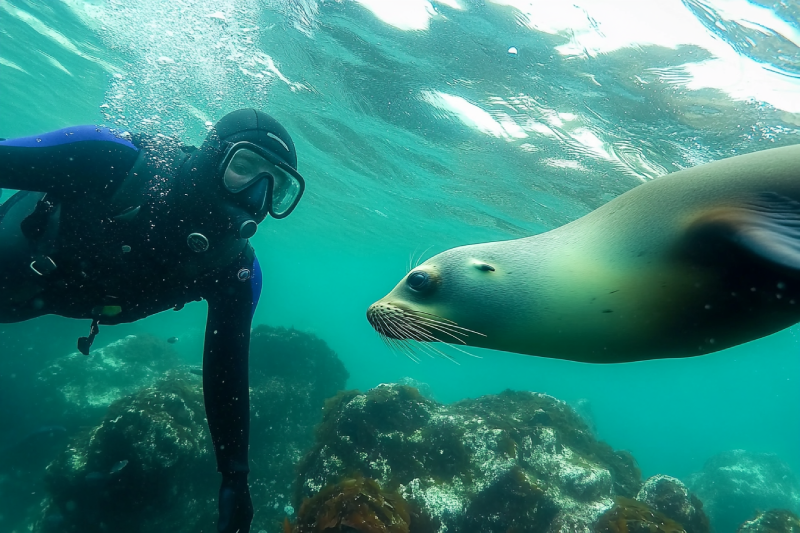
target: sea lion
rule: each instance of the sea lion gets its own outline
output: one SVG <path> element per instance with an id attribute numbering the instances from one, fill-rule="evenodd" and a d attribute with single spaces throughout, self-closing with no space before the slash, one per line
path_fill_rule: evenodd
<path id="1" fill-rule="evenodd" d="M 391 344 L 403 346 L 402 341 L 445 342 L 583 362 L 608 363 L 702 355 L 766 336 L 800 321 L 800 144 L 733 157 L 663 176 L 634 188 L 575 221 L 545 233 L 521 239 L 464 246 L 442 252 L 410 271 L 391 293 L 368 308 L 368 322 Z"/>

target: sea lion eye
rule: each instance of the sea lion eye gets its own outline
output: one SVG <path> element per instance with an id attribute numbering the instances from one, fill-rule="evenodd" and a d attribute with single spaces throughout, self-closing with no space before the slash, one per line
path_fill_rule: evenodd
<path id="1" fill-rule="evenodd" d="M 417 291 L 421 291 L 425 289 L 429 286 L 430 282 L 430 276 L 426 272 L 422 271 L 415 271 L 408 275 L 407 280 L 406 280 L 409 287 L 413 290 Z"/>

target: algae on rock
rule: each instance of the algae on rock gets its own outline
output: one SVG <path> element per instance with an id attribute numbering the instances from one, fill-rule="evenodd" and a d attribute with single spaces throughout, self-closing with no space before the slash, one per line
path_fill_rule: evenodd
<path id="1" fill-rule="evenodd" d="M 201 378 L 184 367 L 163 372 L 133 394 L 124 395 L 109 406 L 100 424 L 79 434 L 49 468 L 47 475 L 50 498 L 35 532 L 100 533 L 215 533 L 219 479 L 205 416 Z M 256 514 L 252 530 L 278 531 L 288 511 L 295 464 L 313 442 L 313 428 L 320 420 L 324 398 L 343 388 L 348 374 L 334 352 L 316 337 L 298 331 L 258 326 L 252 333 L 250 382 L 251 390 L 251 491 Z M 137 353 L 138 364 L 152 366 L 151 352 Z"/>
<path id="2" fill-rule="evenodd" d="M 681 524 L 688 533 L 708 533 L 710 529 L 709 520 L 704 512 L 702 503 L 695 495 L 691 493 L 681 481 L 673 477 L 662 475 L 657 475 L 647 478 L 635 499 L 647 505 L 652 509 Z"/>
<path id="3" fill-rule="evenodd" d="M 785 509 L 795 512 L 800 512 L 800 481 L 788 465 L 774 454 L 750 452 L 743 450 L 733 450 L 718 454 L 707 461 L 702 471 L 694 474 L 689 478 L 687 484 L 703 502 L 714 530 L 723 533 L 734 532 L 746 520 L 751 518 L 759 511 L 771 509 Z"/>
<path id="4" fill-rule="evenodd" d="M 375 481 L 382 489 L 396 491 L 409 506 L 413 533 L 440 532 L 497 532 L 538 533 L 564 527 L 587 531 L 614 502 L 614 496 L 635 496 L 641 485 L 639 471 L 629 453 L 613 451 L 607 444 L 597 441 L 581 418 L 567 404 L 544 394 L 507 391 L 501 394 L 445 405 L 424 398 L 412 387 L 383 384 L 363 394 L 350 390 L 328 400 L 313 450 L 302 460 L 295 496 L 295 506 L 328 490 L 342 480 L 360 475 Z"/>
<path id="5" fill-rule="evenodd" d="M 89 357 L 76 352 L 55 359 L 37 375 L 37 400 L 31 408 L 49 420 L 57 420 L 60 424 L 69 428 L 84 425 L 94 425 L 101 420 L 106 410 L 114 401 L 151 384 L 168 370 L 180 365 L 177 352 L 165 341 L 149 335 L 130 335 L 90 352 Z"/>
<path id="6" fill-rule="evenodd" d="M 787 510 L 772 510 L 765 513 L 758 513 L 756 517 L 747 521 L 738 529 L 738 533 L 800 533 L 800 518 L 793 513 Z"/>

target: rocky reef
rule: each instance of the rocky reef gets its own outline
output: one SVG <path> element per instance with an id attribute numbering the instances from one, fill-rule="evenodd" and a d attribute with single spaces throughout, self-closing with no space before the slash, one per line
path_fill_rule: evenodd
<path id="1" fill-rule="evenodd" d="M 322 420 L 322 409 L 326 398 L 333 396 L 345 387 L 349 374 L 336 354 L 324 341 L 313 335 L 292 329 L 274 328 L 260 324 L 251 334 L 250 378 L 251 382 L 251 490 L 254 506 L 258 511 L 252 530 L 280 531 L 280 525 L 287 516 L 292 516 L 291 497 L 297 463 L 314 442 L 314 428 Z"/>
<path id="2" fill-rule="evenodd" d="M 11 401 L 0 403 L 5 410 L 17 412 L 20 416 L 19 426 L 26 429 L 8 445 L 0 446 L 0 501 L 3 505 L 0 514 L 0 531 L 27 530 L 32 515 L 38 514 L 46 493 L 42 479 L 47 465 L 63 451 L 69 439 L 80 432 L 81 428 L 94 426 L 102 420 L 112 402 L 147 386 L 169 369 L 179 364 L 176 354 L 166 341 L 147 335 L 126 337 L 96 350 L 88 357 L 76 353 L 50 357 L 32 369 L 19 373 L 14 381 L 22 394 L 17 393 L 18 406 Z M 51 353 L 63 346 L 64 335 L 46 335 L 43 330 L 29 341 L 32 347 Z M 26 352 L 23 360 L 42 358 L 43 354 L 32 350 L 30 354 Z M 58 325 L 48 328 L 48 332 L 59 331 Z"/>
<path id="3" fill-rule="evenodd" d="M 200 376 L 183 367 L 165 372 L 150 384 L 111 403 L 101 423 L 73 438 L 68 447 L 48 468 L 46 480 L 50 497 L 34 531 L 42 533 L 146 532 L 197 533 L 216 531 L 216 500 L 219 481 L 205 418 Z M 324 398 L 333 395 L 345 385 L 347 373 L 335 353 L 322 341 L 311 335 L 292 330 L 259 326 L 252 332 L 251 355 L 251 456 L 252 460 L 251 489 L 254 505 L 258 511 L 252 530 L 278 531 L 285 516 L 294 514 L 289 504 L 295 464 L 313 441 L 313 428 L 320 420 Z M 139 365 L 153 364 L 140 354 Z M 103 379 L 101 374 L 92 374 L 93 379 Z"/>
<path id="4" fill-rule="evenodd" d="M 366 392 L 342 391 L 349 375 L 335 353 L 319 338 L 291 329 L 258 326 L 251 334 L 251 491 L 256 512 L 252 532 L 266 533 L 710 533 L 708 510 L 716 522 L 715 533 L 800 533 L 796 511 L 800 498 L 797 480 L 775 456 L 735 451 L 715 457 L 685 485 L 677 479 L 659 474 L 643 481 L 633 457 L 598 440 L 589 424 L 591 413 L 544 394 L 510 391 L 446 405 L 436 402 L 429 388 L 410 379 L 400 384 L 384 384 Z M 62 453 L 49 465 L 36 507 L 33 533 L 215 533 L 218 479 L 204 412 L 201 371 L 182 364 L 166 341 L 144 336 L 124 338 L 86 357 L 76 354 L 55 360 L 37 375 L 40 409 L 83 429 L 70 431 L 55 425 L 41 434 L 61 438 Z M 0 476 L 0 497 L 18 493 L 20 482 Z"/>
<path id="5" fill-rule="evenodd" d="M 46 479 L 51 499 L 41 525 L 41 531 L 86 532 L 114 531 L 124 533 L 153 530 L 176 531 L 211 531 L 209 524 L 213 523 L 215 471 L 210 437 L 206 428 L 200 377 L 186 372 L 170 372 L 155 384 L 112 403 L 102 423 L 74 439 L 69 446 L 48 468 Z"/>
<path id="6" fill-rule="evenodd" d="M 739 528 L 738 533 L 800 533 L 800 518 L 789 511 L 785 510 L 772 510 L 765 513 L 760 513 L 754 518 L 746 522 Z"/>
<path id="7" fill-rule="evenodd" d="M 719 533 L 734 533 L 742 523 L 750 519 L 760 511 L 772 509 L 786 509 L 796 513 L 800 508 L 800 482 L 792 471 L 780 458 L 773 454 L 757 453 L 740 450 L 732 450 L 717 455 L 708 460 L 701 472 L 693 474 L 686 483 L 704 504 L 714 530 Z"/>
<path id="8" fill-rule="evenodd" d="M 663 514 L 668 518 L 681 524 L 687 533 L 705 533 L 709 531 L 709 521 L 703 509 L 703 505 L 696 495 L 690 493 L 684 483 L 673 477 L 662 475 L 656 475 L 646 480 L 636 497 L 638 501 L 647 505 L 652 509 Z"/>
<path id="9" fill-rule="evenodd" d="M 641 490 L 640 473 L 632 457 L 597 440 L 580 417 L 564 402 L 543 394 L 507 391 L 501 394 L 444 405 L 426 399 L 415 389 L 404 385 L 382 385 L 362 394 L 355 391 L 343 392 L 327 401 L 314 448 L 301 462 L 294 503 L 299 509 L 296 531 L 427 532 L 514 532 L 523 533 L 590 531 L 607 511 L 615 509 L 619 497 L 634 498 Z M 345 502 L 370 502 L 364 508 Z"/>
<path id="10" fill-rule="evenodd" d="M 688 491 L 683 483 L 678 479 L 662 475 L 657 475 L 645 480 L 635 499 L 620 497 L 615 498 L 615 505 L 600 517 L 593 531 L 597 533 L 709 533 L 709 522 L 698 499 Z"/>
<path id="11" fill-rule="evenodd" d="M 81 426 L 97 424 L 104 416 L 108 407 L 115 401 L 150 385 L 169 370 L 181 365 L 177 353 L 166 341 L 149 335 L 130 335 L 93 351 L 88 357 L 76 352 L 55 359 L 37 373 L 35 385 L 36 399 L 31 409 L 39 413 L 39 417 L 46 420 L 57 420 L 59 424 L 70 429 Z"/>

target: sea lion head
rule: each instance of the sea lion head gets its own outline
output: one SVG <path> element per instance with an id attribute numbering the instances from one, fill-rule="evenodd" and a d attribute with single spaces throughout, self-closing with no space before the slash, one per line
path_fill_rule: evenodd
<path id="1" fill-rule="evenodd" d="M 494 255 L 487 244 L 455 248 L 439 254 L 410 270 L 389 294 L 369 307 L 367 314 L 368 321 L 387 343 L 393 346 L 403 348 L 403 341 L 436 342 L 480 346 L 482 338 L 493 328 L 491 317 L 496 303 L 502 302 L 506 275 L 502 259 Z"/>

